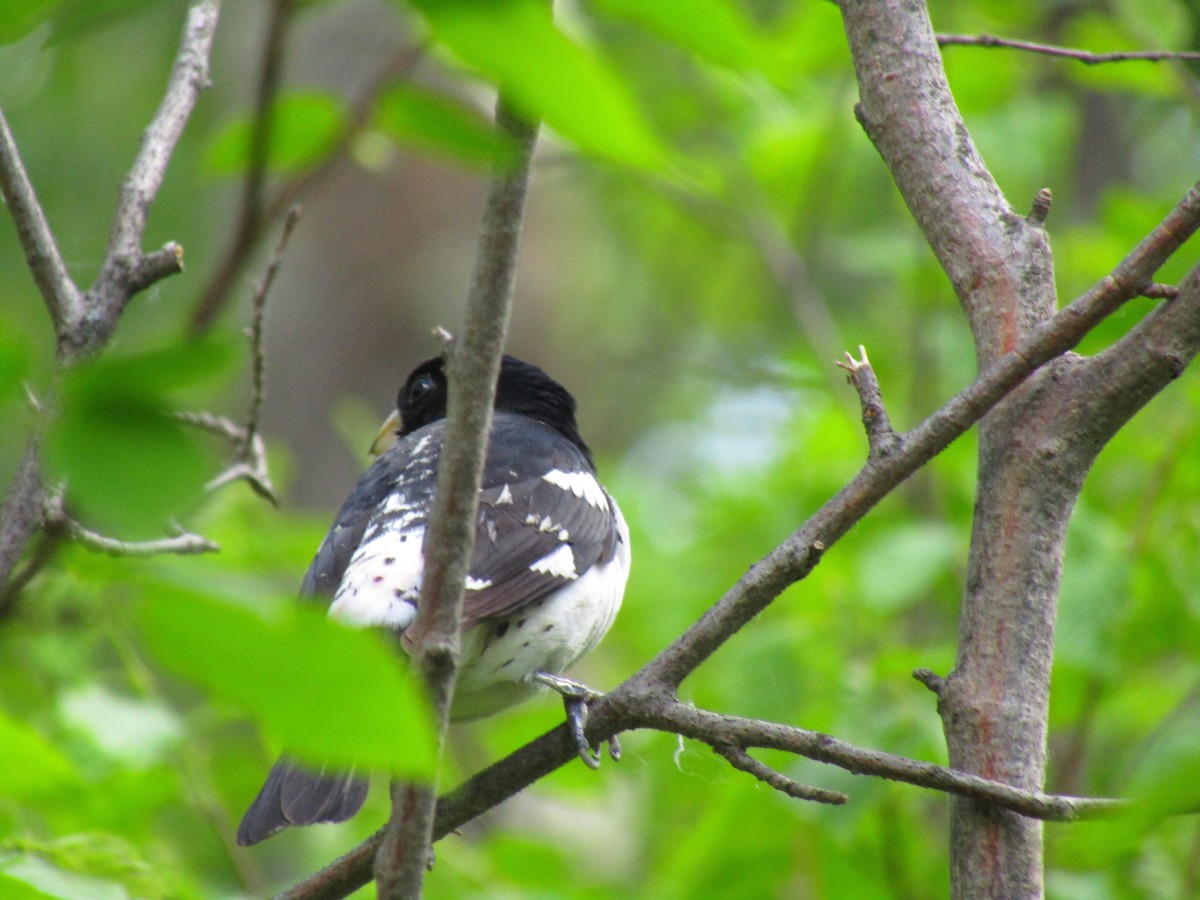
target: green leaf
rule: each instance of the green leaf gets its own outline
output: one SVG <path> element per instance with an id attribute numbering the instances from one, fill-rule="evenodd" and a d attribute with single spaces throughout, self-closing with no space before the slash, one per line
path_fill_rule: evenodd
<path id="1" fill-rule="evenodd" d="M 115 530 L 121 538 L 160 533 L 170 518 L 194 499 L 215 469 L 210 443 L 172 418 L 172 396 L 223 373 L 231 356 L 225 344 L 204 342 L 194 345 L 160 349 L 125 357 L 103 357 L 69 372 L 63 385 L 62 415 L 48 435 L 46 457 L 54 478 L 67 481 L 69 502 L 90 527 Z"/>
<path id="2" fill-rule="evenodd" d="M 4 889 L 3 897 L 56 898 L 60 900 L 128 900 L 129 894 L 118 884 L 61 869 L 32 854 L 27 854 L 0 863 L 0 888 Z M 12 894 L 6 893 L 11 882 L 19 886 Z"/>
<path id="3" fill-rule="evenodd" d="M 609 15 L 627 19 L 697 55 L 720 65 L 742 71 L 771 69 L 772 65 L 765 52 L 761 40 L 754 27 L 734 5 L 724 0 L 593 0 L 593 5 Z"/>
<path id="4" fill-rule="evenodd" d="M 8 875 L 0 871 L 0 895 L 8 900 L 56 900 L 60 895 L 45 893 L 23 880 Z M 4 863 L 0 862 L 0 869 L 3 868 Z"/>
<path id="5" fill-rule="evenodd" d="M 464 63 L 494 81 L 523 113 L 540 119 L 584 150 L 640 169 L 662 168 L 664 154 L 661 146 L 614 73 L 555 27 L 550 4 L 540 0 L 414 0 L 413 5 L 424 15 L 436 38 Z"/>
<path id="6" fill-rule="evenodd" d="M 49 12 L 62 1 L 60 0 L 0 0 L 0 44 L 12 43 L 22 38 L 49 17 Z"/>
<path id="7" fill-rule="evenodd" d="M 498 152 L 509 149 L 488 121 L 467 106 L 442 95 L 412 85 L 402 85 L 390 89 L 381 97 L 376 109 L 374 124 L 377 129 L 400 143 L 407 143 L 453 157 L 472 165 L 487 164 L 495 159 Z"/>
<path id="8" fill-rule="evenodd" d="M 283 602 L 268 617 L 179 587 L 164 585 L 158 597 L 143 604 L 137 613 L 145 643 L 166 667 L 252 714 L 288 752 L 317 764 L 328 762 L 401 772 L 410 777 L 427 777 L 433 769 L 435 743 L 429 713 L 415 675 L 402 663 L 397 646 L 379 631 L 350 629 L 330 620 L 313 604 Z"/>
<path id="9" fill-rule="evenodd" d="M 31 798 L 78 784 L 79 779 L 73 765 L 64 755 L 30 727 L 0 712 L 0 797 Z"/>
<path id="10" fill-rule="evenodd" d="M 912 523 L 889 528 L 879 535 L 865 552 L 865 557 L 872 563 L 861 571 L 862 603 L 878 610 L 891 610 L 905 607 L 919 600 L 938 576 L 949 569 L 961 551 L 954 531 L 941 523 Z"/>
<path id="11" fill-rule="evenodd" d="M 347 114 L 342 100 L 332 93 L 312 91 L 290 91 L 280 96 L 272 111 L 267 160 L 268 169 L 282 173 L 295 173 L 312 165 L 327 155 L 346 128 Z M 229 175 L 241 173 L 249 164 L 254 117 L 244 115 L 234 119 L 213 138 L 206 155 L 206 164 L 219 174 Z"/>
<path id="12" fill-rule="evenodd" d="M 145 7 L 161 4 L 163 0 L 56 0 L 58 8 L 52 17 L 54 30 L 51 43 L 59 43 L 93 35 L 99 30 L 140 13 Z"/>

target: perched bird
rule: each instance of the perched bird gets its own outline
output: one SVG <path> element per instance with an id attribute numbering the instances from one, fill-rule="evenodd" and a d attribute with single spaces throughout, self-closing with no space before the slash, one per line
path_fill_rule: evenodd
<path id="1" fill-rule="evenodd" d="M 590 451 L 578 433 L 573 396 L 538 367 L 507 356 L 502 361 L 477 516 L 475 539 L 463 603 L 461 661 L 451 718 L 462 720 L 486 716 L 524 700 L 546 685 L 562 694 L 580 754 L 590 766 L 598 763 L 582 734 L 590 691 L 561 674 L 597 645 L 612 623 L 622 599 L 630 564 L 629 531 L 615 502 L 597 480 Z M 373 450 L 381 454 L 353 488 L 302 581 L 302 596 L 330 599 L 329 615 L 352 624 L 384 627 L 402 634 L 414 620 L 422 582 L 426 525 L 431 512 L 445 430 L 447 380 L 442 360 L 435 357 L 412 371 L 398 396 L 396 413 L 387 421 Z M 288 826 L 347 820 L 362 807 L 368 782 L 353 772 L 312 771 L 282 756 L 241 821 L 237 837 L 240 845 L 254 844 Z"/>

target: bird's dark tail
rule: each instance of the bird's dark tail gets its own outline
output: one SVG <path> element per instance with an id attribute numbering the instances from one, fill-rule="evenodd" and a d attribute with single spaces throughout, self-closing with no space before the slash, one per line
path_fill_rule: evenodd
<path id="1" fill-rule="evenodd" d="M 368 780 L 355 777 L 354 772 L 327 772 L 323 766 L 317 773 L 300 768 L 286 757 L 281 757 L 272 768 L 264 785 L 242 819 L 237 834 L 237 843 L 242 846 L 254 845 L 288 826 L 343 822 L 356 814 L 366 800 Z"/>

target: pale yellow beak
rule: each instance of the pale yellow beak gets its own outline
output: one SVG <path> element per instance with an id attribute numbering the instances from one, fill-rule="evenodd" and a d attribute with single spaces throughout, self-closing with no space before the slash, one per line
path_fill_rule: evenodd
<path id="1" fill-rule="evenodd" d="M 401 423 L 399 412 L 394 410 L 381 426 L 369 450 L 371 456 L 380 456 L 397 443 Z"/>

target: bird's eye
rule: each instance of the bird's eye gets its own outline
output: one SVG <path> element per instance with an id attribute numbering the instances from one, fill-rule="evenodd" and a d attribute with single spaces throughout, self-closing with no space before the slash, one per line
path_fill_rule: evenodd
<path id="1" fill-rule="evenodd" d="M 409 398 L 410 402 L 419 402 L 435 390 L 436 383 L 431 375 L 426 374 L 418 378 L 411 386 L 409 392 Z"/>

